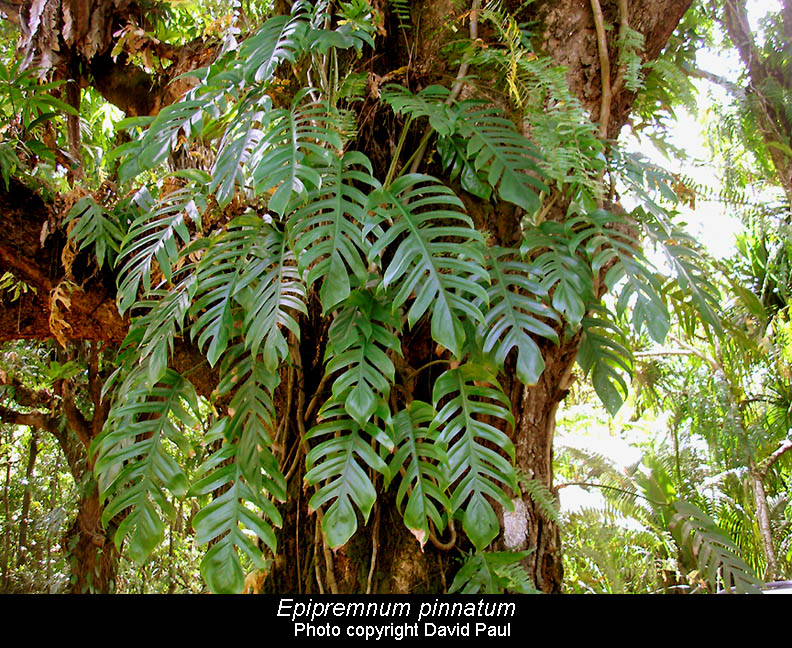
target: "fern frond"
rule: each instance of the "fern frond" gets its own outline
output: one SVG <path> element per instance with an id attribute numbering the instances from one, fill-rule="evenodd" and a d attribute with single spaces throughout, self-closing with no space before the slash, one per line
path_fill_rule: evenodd
<path id="1" fill-rule="evenodd" d="M 700 570 L 715 591 L 722 582 L 724 589 L 734 588 L 737 593 L 760 593 L 760 582 L 739 555 L 739 551 L 732 541 L 723 534 L 711 518 L 694 505 L 686 502 L 678 501 L 673 504 L 674 515 L 671 521 L 672 531 L 680 546 L 689 548 L 697 560 Z"/>
<path id="2" fill-rule="evenodd" d="M 528 477 L 519 479 L 519 485 L 525 489 L 529 494 L 532 500 L 547 518 L 560 525 L 559 505 L 557 501 L 545 484 L 539 480 L 527 478 Z"/>
<path id="3" fill-rule="evenodd" d="M 485 552 L 479 551 L 468 556 L 464 561 L 463 565 L 457 573 L 449 589 L 449 593 L 470 594 L 502 594 L 506 591 L 510 591 L 525 594 L 538 593 L 526 569 L 518 563 L 527 557 L 532 551 L 508 552 Z"/>

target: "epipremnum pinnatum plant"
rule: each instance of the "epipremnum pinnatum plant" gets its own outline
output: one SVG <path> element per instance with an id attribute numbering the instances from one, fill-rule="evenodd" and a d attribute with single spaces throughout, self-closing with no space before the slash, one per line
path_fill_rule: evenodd
<path id="1" fill-rule="evenodd" d="M 393 488 L 401 518 L 421 545 L 457 521 L 475 551 L 483 552 L 499 535 L 499 509 L 509 509 L 518 484 L 510 431 L 515 421 L 500 379 L 510 362 L 523 385 L 536 384 L 544 370 L 543 349 L 576 335 L 583 336 L 579 363 L 610 413 L 622 406 L 634 367 L 624 327 L 645 332 L 660 343 L 669 330 L 669 307 L 681 302 L 717 328 L 716 295 L 694 246 L 653 198 L 649 186 L 670 192 L 669 180 L 635 157 L 613 155 L 611 165 L 642 198 L 644 206 L 627 215 L 603 199 L 604 149 L 593 126 L 561 81 L 559 69 L 528 53 L 530 44 L 512 18 L 490 5 L 481 20 L 491 20 L 501 40 L 484 54 L 463 53 L 475 72 L 506 75 L 518 113 L 525 112 L 528 132 L 493 102 L 436 85 L 414 91 L 401 83 L 377 88 L 377 99 L 390 107 L 406 133 L 413 123 L 427 129 L 424 141 L 434 145 L 446 180 L 401 165 L 403 136 L 385 175 L 379 176 L 371 159 L 357 147 L 354 106 L 370 92 L 353 78 L 348 64 L 365 48 L 374 48 L 376 27 L 369 3 L 355 0 L 337 5 L 331 18 L 327 3 L 294 2 L 291 14 L 272 16 L 240 44 L 229 38 L 212 64 L 188 74 L 195 86 L 179 101 L 151 116 L 124 120 L 129 139 L 113 153 L 120 180 L 131 192 L 112 209 L 82 199 L 72 211 L 72 236 L 118 270 L 118 306 L 132 321 L 117 369 L 104 388 L 115 400 L 104 433 L 92 446 L 108 517 L 126 512 L 114 541 L 141 561 L 158 545 L 175 498 L 196 497 L 205 505 L 192 521 L 199 544 L 210 544 L 200 570 L 213 592 L 241 591 L 247 566 L 262 568 L 275 553 L 289 469 L 279 449 L 275 391 L 297 359 L 295 352 L 312 300 L 318 300 L 325 328 L 324 371 L 327 390 L 299 423 L 316 423 L 301 432 L 311 510 L 322 512 L 322 530 L 330 547 L 342 547 L 368 518 L 384 489 Z M 193 427 L 200 408 L 189 376 L 167 366 L 178 339 L 193 340 L 222 377 L 214 395 L 220 414 L 206 441 L 213 450 L 194 476 L 182 469 L 184 445 L 179 425 Z M 424 320 L 445 370 L 424 402 L 405 396 L 401 341 Z M 523 213 L 520 243 L 512 248 L 491 246 L 465 206 L 470 199 L 508 202 Z M 514 573 L 510 557 L 480 553 L 457 586 L 471 592 L 482 586 L 529 588 Z M 646 238 L 665 254 L 672 278 L 663 277 L 640 250 Z M 194 148 L 206 152 L 199 167 L 174 170 L 173 158 Z M 554 201 L 568 205 L 561 220 L 547 218 Z M 537 111 L 531 97 L 550 103 L 552 111 Z M 606 289 L 619 295 L 613 304 L 601 300 Z M 563 141 L 553 138 L 550 127 L 566 129 Z M 296 83 L 301 89 L 288 95 L 283 88 Z"/>

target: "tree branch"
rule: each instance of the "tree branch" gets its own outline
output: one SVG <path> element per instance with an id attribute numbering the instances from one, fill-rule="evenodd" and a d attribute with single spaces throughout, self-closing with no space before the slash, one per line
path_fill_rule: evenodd
<path id="1" fill-rule="evenodd" d="M 732 94 L 735 98 L 742 99 L 745 95 L 745 89 L 740 85 L 732 82 L 724 77 L 717 74 L 697 67 L 692 65 L 684 65 L 683 69 L 686 74 L 691 77 L 706 80 L 722 87 Z"/>
<path id="2" fill-rule="evenodd" d="M 14 392 L 13 400 L 24 407 L 33 408 L 46 408 L 52 410 L 54 405 L 55 395 L 47 389 L 33 390 L 26 386 L 14 376 L 10 377 L 4 372 L 0 370 L 0 384 L 13 388 Z"/>
<path id="3" fill-rule="evenodd" d="M 55 434 L 58 427 L 58 418 L 41 411 L 36 411 L 24 413 L 13 410 L 4 406 L 0 406 L 0 419 L 5 423 L 16 425 L 23 425 L 35 428 Z"/>
<path id="4" fill-rule="evenodd" d="M 792 449 L 792 440 L 786 439 L 780 443 L 778 447 L 762 464 L 757 470 L 759 476 L 763 479 L 765 478 L 769 470 L 783 455 Z"/>

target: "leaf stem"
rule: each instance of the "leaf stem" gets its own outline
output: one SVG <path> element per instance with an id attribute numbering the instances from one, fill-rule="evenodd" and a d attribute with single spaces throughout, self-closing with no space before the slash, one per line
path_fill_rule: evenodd
<path id="1" fill-rule="evenodd" d="M 413 120 L 413 117 L 408 117 L 407 121 L 402 129 L 400 137 L 385 179 L 384 186 L 387 189 L 390 185 L 392 183 L 401 152 L 403 148 L 406 138 L 408 132 Z"/>

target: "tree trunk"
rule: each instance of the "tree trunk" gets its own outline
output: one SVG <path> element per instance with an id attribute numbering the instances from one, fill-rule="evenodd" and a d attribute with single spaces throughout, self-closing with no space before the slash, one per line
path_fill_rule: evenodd
<path id="1" fill-rule="evenodd" d="M 331 553 L 313 531 L 319 520 L 306 509 L 311 493 L 302 491 L 302 475 L 293 476 L 278 557 L 268 584 L 268 591 L 315 593 L 320 586 L 323 592 L 367 592 L 372 556 L 376 555 L 371 591 L 381 593 L 425 593 L 446 591 L 458 566 L 459 551 L 443 551 L 428 543 L 421 549 L 395 509 L 392 492 L 382 495 L 366 526 L 361 528 L 345 547 Z M 553 481 L 553 441 L 556 411 L 567 392 L 580 341 L 577 335 L 557 346 L 544 344 L 545 371 L 536 386 L 525 387 L 508 370 L 503 380 L 504 391 L 509 397 L 516 423 L 511 435 L 515 445 L 517 468 L 552 491 Z M 557 63 L 568 67 L 569 86 L 597 121 L 603 88 L 598 63 L 595 27 L 589 0 L 572 0 L 561 3 L 547 0 L 532 3 L 506 2 L 505 9 L 519 9 L 518 22 L 534 21 L 541 44 L 538 50 L 552 56 Z M 525 565 L 538 588 L 545 592 L 560 592 L 563 574 L 559 527 L 526 495 L 515 501 L 515 512 L 507 513 L 502 547 L 512 550 L 532 549 Z M 645 34 L 645 61 L 657 57 L 691 0 L 639 0 L 630 2 L 630 26 Z M 413 3 L 413 16 L 421 14 L 418 68 L 432 69 L 439 79 L 456 72 L 439 69 L 437 56 L 442 43 L 434 37 L 437 27 L 453 16 L 454 4 L 447 2 Z M 494 206 L 467 206 L 475 221 L 485 224 L 500 245 L 519 245 L 519 214 L 501 204 Z M 433 356 L 428 331 L 417 330 L 410 333 L 402 344 L 410 366 L 419 367 Z M 612 96 L 607 131 L 608 137 L 615 137 L 627 119 L 635 95 L 624 90 Z M 416 385 L 414 397 L 426 399 L 439 372 L 426 371 L 423 384 Z M 607 22 L 618 25 L 617 2 L 604 0 L 600 3 Z M 305 380 L 306 385 L 318 385 L 321 375 L 317 366 Z M 615 30 L 610 30 L 610 59 L 616 62 Z M 387 57 L 389 66 L 395 67 L 403 54 L 397 51 Z M 304 341 L 303 347 L 316 359 L 318 346 Z M 460 534 L 456 539 L 455 549 L 470 550 Z"/>
<path id="2" fill-rule="evenodd" d="M 5 467 L 5 479 L 3 495 L 4 513 L 3 540 L 2 586 L 2 591 L 7 593 L 10 580 L 10 563 L 11 541 L 10 494 L 11 468 L 10 452 L 6 458 Z M 10 427 L 8 429 L 8 447 L 10 448 L 13 437 Z"/>
<path id="3" fill-rule="evenodd" d="M 26 481 L 23 496 L 19 530 L 19 541 L 17 561 L 18 566 L 23 566 L 27 560 L 26 555 L 28 547 L 28 538 L 29 516 L 33 485 L 33 472 L 38 451 L 38 445 L 37 432 L 32 429 L 28 460 L 25 476 Z"/>
<path id="4" fill-rule="evenodd" d="M 76 519 L 65 535 L 64 541 L 69 550 L 69 557 L 71 568 L 71 593 L 110 593 L 114 591 L 118 552 L 112 540 L 114 528 L 102 529 L 102 509 L 97 485 L 94 481 L 89 489 L 82 495 L 78 503 L 78 513 Z"/>

